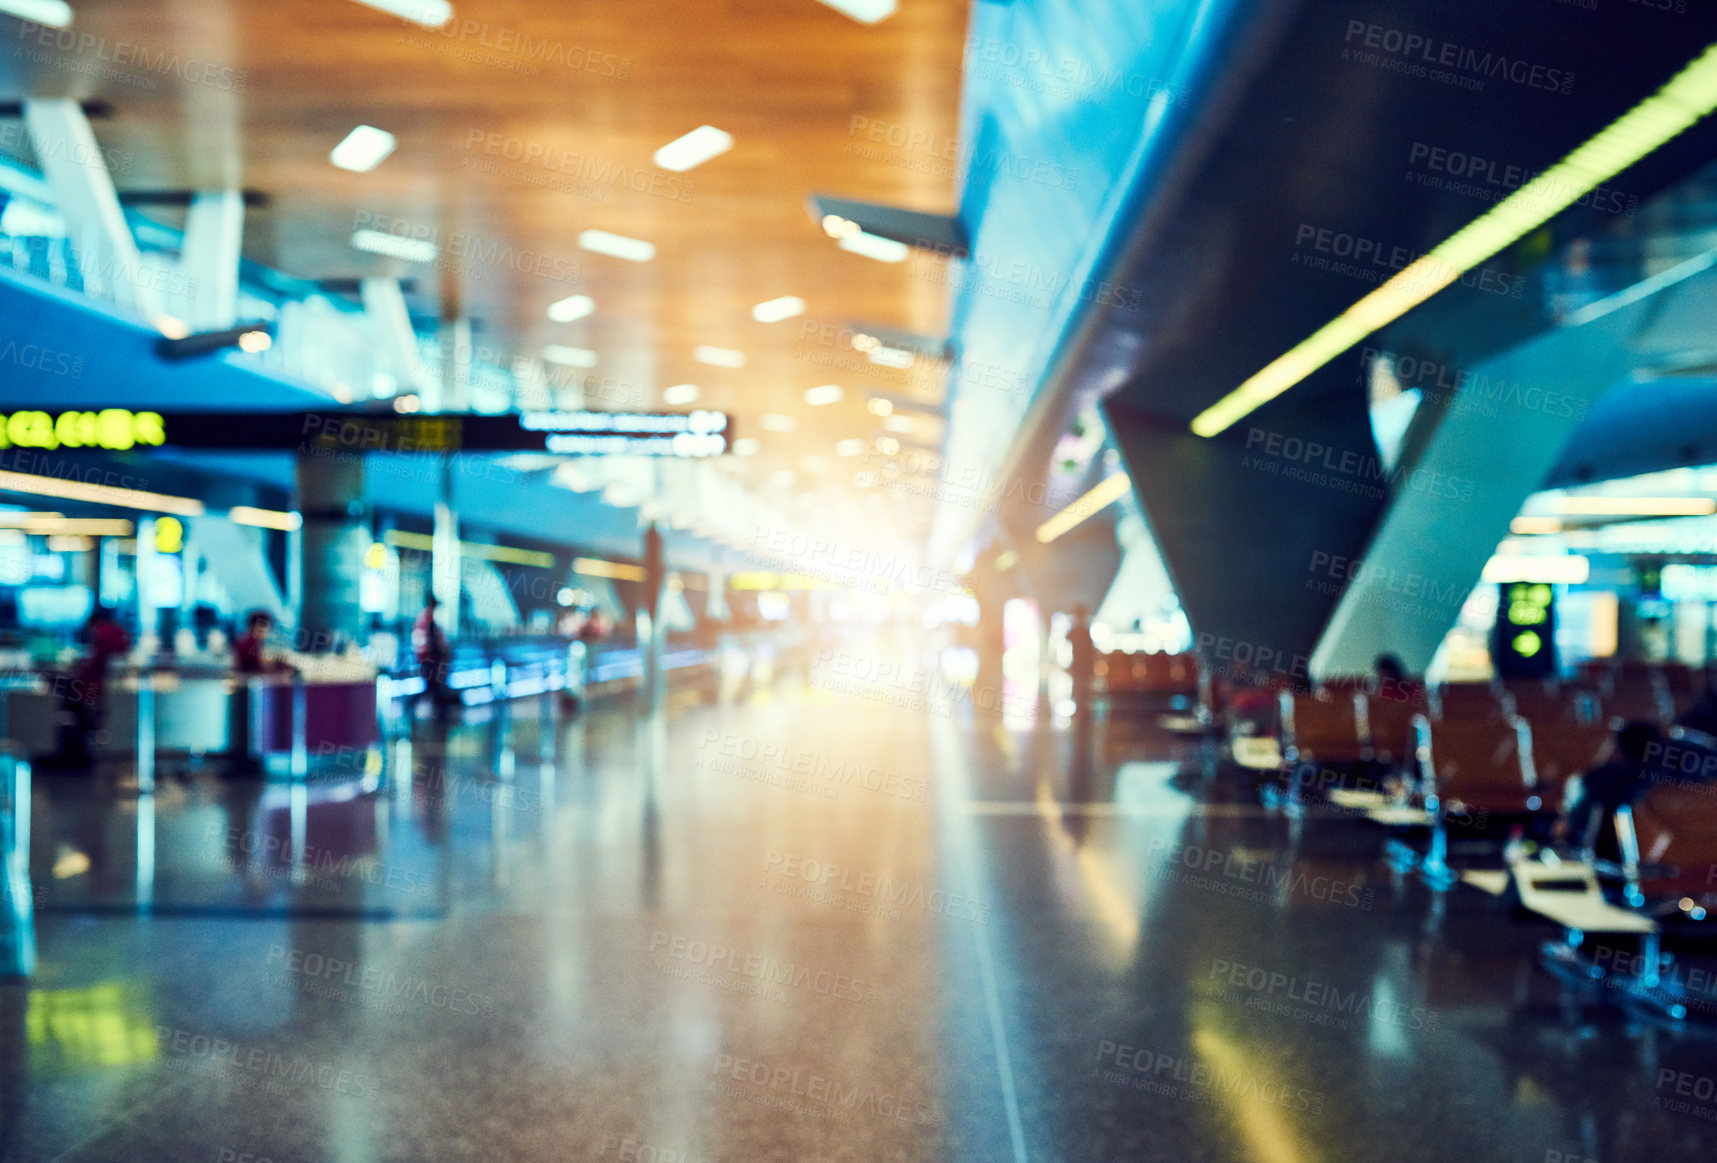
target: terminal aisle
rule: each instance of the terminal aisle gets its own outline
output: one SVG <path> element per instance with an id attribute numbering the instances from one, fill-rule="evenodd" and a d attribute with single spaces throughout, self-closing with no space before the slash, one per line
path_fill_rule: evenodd
<path id="1" fill-rule="evenodd" d="M 1680 1084 L 1717 1077 L 1717 1043 L 1570 1007 L 1532 961 L 1539 932 L 1470 890 L 1439 897 L 1377 863 L 1375 836 L 1327 811 L 1292 819 L 1264 806 L 1201 746 L 1116 720 L 1089 726 L 899 704 L 881 687 L 819 682 L 815 673 L 734 705 L 676 705 L 640 724 L 626 707 L 598 708 L 562 730 L 547 770 L 528 719 L 497 749 L 485 723 L 460 726 L 441 752 L 422 736 L 369 816 L 312 816 L 310 876 L 239 883 L 272 866 L 206 822 L 248 818 L 259 836 L 278 835 L 265 813 L 219 804 L 210 785 L 160 799 L 154 901 L 209 906 L 125 915 L 136 820 L 121 804 L 75 827 L 77 789 L 58 782 L 37 797 L 92 865 L 42 887 L 41 972 L 30 990 L 0 986 L 0 1160 L 552 1160 L 1255 1160 L 1266 1163 L 1709 1160 L 1717 1124 L 1678 1108 Z"/>

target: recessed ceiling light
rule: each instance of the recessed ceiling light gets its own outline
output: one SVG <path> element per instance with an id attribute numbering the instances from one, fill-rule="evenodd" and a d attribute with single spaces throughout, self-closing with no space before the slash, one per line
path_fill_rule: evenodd
<path id="1" fill-rule="evenodd" d="M 730 134 L 710 125 L 703 125 L 655 151 L 654 162 L 660 168 L 676 172 L 684 172 L 704 163 L 730 150 L 734 140 Z"/>
<path id="2" fill-rule="evenodd" d="M 796 476 L 792 470 L 780 469 L 771 474 L 771 483 L 775 486 L 781 488 L 791 488 L 795 482 Z"/>
<path id="3" fill-rule="evenodd" d="M 370 125 L 358 125 L 331 151 L 330 160 L 337 167 L 359 173 L 370 172 L 395 150 L 396 140 L 393 134 Z"/>
<path id="4" fill-rule="evenodd" d="M 893 14 L 897 8 L 896 0 L 821 0 L 821 2 L 861 23 L 874 24 Z"/>
<path id="5" fill-rule="evenodd" d="M 700 392 L 698 386 L 688 383 L 668 387 L 661 392 L 664 403 L 675 406 L 679 406 L 693 403 L 699 398 Z"/>
<path id="6" fill-rule="evenodd" d="M 634 262 L 649 262 L 655 257 L 656 247 L 648 242 L 600 230 L 585 230 L 579 234 L 578 243 L 581 248 L 594 252 Z"/>
<path id="7" fill-rule="evenodd" d="M 733 442 L 731 451 L 733 455 L 743 457 L 755 456 L 759 449 L 759 441 L 755 438 L 739 438 Z"/>
<path id="8" fill-rule="evenodd" d="M 863 439 L 855 438 L 841 440 L 835 444 L 836 454 L 841 457 L 853 457 L 862 455 L 866 447 L 866 443 Z"/>
<path id="9" fill-rule="evenodd" d="M 892 402 L 884 398 L 872 397 L 867 405 L 870 412 L 875 415 L 885 417 L 891 415 L 893 411 Z"/>
<path id="10" fill-rule="evenodd" d="M 438 252 L 434 243 L 421 239 L 414 239 L 370 229 L 355 231 L 350 240 L 354 248 L 368 252 L 397 258 L 416 263 L 430 263 L 435 261 Z"/>
<path id="11" fill-rule="evenodd" d="M 742 368 L 745 363 L 745 354 L 739 351 L 715 346 L 701 345 L 694 349 L 693 356 L 695 361 L 709 365 L 731 368 Z"/>
<path id="12" fill-rule="evenodd" d="M 839 385 L 829 384 L 811 388 L 806 391 L 805 396 L 806 403 L 813 406 L 820 406 L 832 404 L 841 400 L 845 394 Z"/>
<path id="13" fill-rule="evenodd" d="M 547 314 L 550 319 L 557 322 L 570 322 L 586 317 L 594 311 L 595 305 L 592 298 L 579 294 L 557 301 L 548 307 Z"/>
<path id="14" fill-rule="evenodd" d="M 904 349 L 890 347 L 879 343 L 868 352 L 868 359 L 874 364 L 887 367 L 905 369 L 913 366 L 915 358 L 912 352 Z"/>
<path id="15" fill-rule="evenodd" d="M 885 430 L 901 433 L 910 433 L 916 430 L 916 422 L 912 416 L 897 414 L 891 414 L 883 419 L 882 426 Z"/>
<path id="16" fill-rule="evenodd" d="M 765 323 L 773 323 L 804 314 L 805 304 L 802 299 L 792 296 L 785 296 L 757 304 L 753 309 L 752 313 L 755 320 Z"/>
<path id="17" fill-rule="evenodd" d="M 796 421 L 793 417 L 781 414 L 769 413 L 761 416 L 759 421 L 760 425 L 764 430 L 773 432 L 788 433 L 795 431 L 797 426 Z"/>
<path id="18" fill-rule="evenodd" d="M 838 245 L 843 250 L 882 262 L 897 263 L 904 261 L 909 253 L 909 247 L 904 243 L 873 235 L 861 230 L 841 236 Z"/>
<path id="19" fill-rule="evenodd" d="M 558 364 L 582 368 L 591 368 L 596 366 L 598 361 L 597 353 L 587 349 L 551 344 L 542 348 L 542 355 L 545 360 Z"/>
<path id="20" fill-rule="evenodd" d="M 0 0 L 0 11 L 24 21 L 60 29 L 68 28 L 72 24 L 74 15 L 69 5 L 60 0 Z"/>
<path id="21" fill-rule="evenodd" d="M 430 28 L 440 28 L 452 18 L 453 10 L 450 0 L 356 0 L 362 4 L 395 15 Z"/>
<path id="22" fill-rule="evenodd" d="M 900 450 L 900 442 L 892 437 L 881 437 L 876 440 L 875 445 L 878 451 L 886 455 L 896 455 Z"/>

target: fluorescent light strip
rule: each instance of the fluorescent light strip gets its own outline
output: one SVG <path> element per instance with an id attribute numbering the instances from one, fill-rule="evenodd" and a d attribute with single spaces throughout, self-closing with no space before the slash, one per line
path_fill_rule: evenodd
<path id="1" fill-rule="evenodd" d="M 0 0 L 0 12 L 13 16 L 20 20 L 60 29 L 68 28 L 73 22 L 74 14 L 69 5 L 62 0 Z"/>
<path id="2" fill-rule="evenodd" d="M 598 353 L 587 349 L 551 344 L 542 348 L 542 357 L 552 363 L 581 368 L 591 368 L 597 365 L 599 358 Z"/>
<path id="3" fill-rule="evenodd" d="M 355 0 L 361 4 L 430 28 L 441 28 L 453 17 L 453 7 L 449 0 Z"/>
<path id="4" fill-rule="evenodd" d="M 0 470 L 0 491 L 15 492 L 189 516 L 204 514 L 205 508 L 200 500 L 137 490 Z"/>
<path id="5" fill-rule="evenodd" d="M 95 518 L 69 518 L 57 513 L 0 513 L 0 529 L 15 529 L 27 534 L 42 535 L 75 535 L 128 537 L 134 534 L 134 523 L 121 519 Z"/>
<path id="6" fill-rule="evenodd" d="M 426 240 L 414 239 L 370 229 L 355 231 L 350 241 L 355 249 L 396 258 L 415 263 L 433 263 L 438 253 L 435 244 Z"/>
<path id="7" fill-rule="evenodd" d="M 369 125 L 359 125 L 352 130 L 341 143 L 331 151 L 330 160 L 336 166 L 353 172 L 366 173 L 372 170 L 394 151 L 397 139 L 391 133 Z"/>
<path id="8" fill-rule="evenodd" d="M 1670 141 L 1717 108 L 1717 46 L 1713 44 L 1658 90 L 1525 186 L 1433 249 L 1196 417 L 1190 425 L 1194 434 L 1214 437 L 1263 404 L 1285 392 L 1342 353 L 1457 280 L 1463 274 L 1503 250 L 1605 182 Z"/>
<path id="9" fill-rule="evenodd" d="M 893 14 L 897 8 L 897 0 L 820 0 L 827 6 L 848 16 L 861 23 L 874 24 Z"/>
<path id="10" fill-rule="evenodd" d="M 586 250 L 634 262 L 649 262 L 655 257 L 656 248 L 649 242 L 598 230 L 584 230 L 578 237 L 578 245 Z"/>
<path id="11" fill-rule="evenodd" d="M 824 406 L 838 402 L 844 397 L 844 391 L 839 385 L 829 384 L 807 389 L 804 397 L 807 404 L 813 406 Z"/>
<path id="12" fill-rule="evenodd" d="M 1482 581 L 1492 583 L 1522 582 L 1560 584 L 1583 584 L 1590 577 L 1590 564 L 1587 557 L 1576 555 L 1499 555 L 1489 560 L 1483 570 Z"/>
<path id="13" fill-rule="evenodd" d="M 1564 523 L 1555 517 L 1534 517 L 1522 516 L 1511 520 L 1510 533 L 1517 535 L 1552 535 L 1560 533 L 1564 530 Z"/>
<path id="14" fill-rule="evenodd" d="M 641 582 L 645 580 L 645 571 L 641 566 L 631 565 L 593 558 L 580 557 L 573 560 L 573 571 L 580 574 L 619 580 Z"/>
<path id="15" fill-rule="evenodd" d="M 753 318 L 758 322 L 771 323 L 802 315 L 806 305 L 802 299 L 794 296 L 784 296 L 757 304 L 752 311 Z"/>
<path id="16" fill-rule="evenodd" d="M 571 322 L 588 316 L 593 313 L 595 306 L 594 300 L 585 295 L 576 294 L 555 302 L 547 308 L 547 315 L 554 322 Z"/>
<path id="17" fill-rule="evenodd" d="M 783 433 L 789 433 L 795 431 L 797 426 L 796 421 L 793 417 L 781 414 L 767 413 L 759 417 L 759 426 L 767 431 Z"/>
<path id="18" fill-rule="evenodd" d="M 699 398 L 700 390 L 696 385 L 690 383 L 671 386 L 663 390 L 662 395 L 663 402 L 672 406 L 683 406 L 694 402 Z"/>
<path id="19" fill-rule="evenodd" d="M 1038 527 L 1035 534 L 1036 540 L 1043 544 L 1051 543 L 1095 514 L 1131 492 L 1130 480 L 1125 472 L 1116 472 Z"/>
<path id="20" fill-rule="evenodd" d="M 838 243 L 840 249 L 882 262 L 896 263 L 906 260 L 910 248 L 904 243 L 876 236 L 860 230 L 841 237 Z"/>
<path id="21" fill-rule="evenodd" d="M 1559 498 L 1553 503 L 1556 511 L 1565 515 L 1637 516 L 1642 517 L 1703 516 L 1717 513 L 1717 501 L 1710 498 L 1689 497 L 1581 496 Z"/>
<path id="22" fill-rule="evenodd" d="M 301 528 L 302 522 L 301 515 L 296 512 L 268 510 L 249 506 L 234 506 L 227 514 L 229 519 L 239 524 L 290 532 Z"/>
<path id="23" fill-rule="evenodd" d="M 555 555 L 547 552 L 526 550 L 486 543 L 462 541 L 458 542 L 461 556 L 551 569 L 555 564 Z M 435 540 L 434 535 L 388 530 L 384 538 L 386 543 L 397 548 L 433 552 Z"/>
<path id="24" fill-rule="evenodd" d="M 708 365 L 737 369 L 745 366 L 746 358 L 744 353 L 736 350 L 706 345 L 700 345 L 693 350 L 693 358 L 698 362 Z"/>
<path id="25" fill-rule="evenodd" d="M 731 135 L 713 126 L 702 125 L 656 151 L 654 155 L 655 164 L 663 169 L 675 172 L 685 172 L 731 150 L 734 141 Z"/>

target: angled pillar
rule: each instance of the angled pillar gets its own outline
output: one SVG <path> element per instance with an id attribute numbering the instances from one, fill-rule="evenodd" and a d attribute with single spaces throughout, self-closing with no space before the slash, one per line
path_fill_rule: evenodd
<path id="1" fill-rule="evenodd" d="M 160 302 L 128 226 L 103 154 L 80 103 L 69 99 L 27 99 L 24 112 L 32 143 L 71 234 L 86 288 L 134 309 L 140 316 L 153 322 L 162 314 Z"/>
<path id="2" fill-rule="evenodd" d="M 237 322 L 239 277 L 246 200 L 238 189 L 197 193 L 192 199 L 187 213 L 180 266 L 186 281 L 191 285 L 191 316 L 188 321 L 193 332 L 219 330 L 233 326 Z"/>
<path id="3" fill-rule="evenodd" d="M 393 394 L 418 391 L 420 386 L 420 366 L 416 336 L 399 280 L 391 277 L 368 277 L 360 281 L 360 299 L 377 339 L 377 367 L 395 381 Z"/>
<path id="4" fill-rule="evenodd" d="M 1184 423 L 1106 404 L 1103 413 L 1133 483 L 1133 490 L 1191 627 L 1195 649 L 1215 668 L 1278 684 L 1302 684 L 1309 678 L 1311 654 L 1338 598 L 1314 586 L 1313 564 L 1327 556 L 1353 557 L 1361 551 L 1385 504 L 1387 492 L 1362 389 L 1350 384 L 1347 389 L 1284 398 L 1212 439 L 1194 435 Z"/>

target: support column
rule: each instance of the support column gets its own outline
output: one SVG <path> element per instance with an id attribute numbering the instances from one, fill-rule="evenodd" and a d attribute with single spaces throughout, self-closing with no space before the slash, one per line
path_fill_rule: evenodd
<path id="1" fill-rule="evenodd" d="M 212 331 L 232 327 L 237 323 L 239 278 L 245 209 L 242 194 L 237 190 L 196 193 L 187 214 L 180 266 L 184 275 L 193 285 L 190 323 L 192 331 Z"/>
<path id="2" fill-rule="evenodd" d="M 455 486 L 457 480 L 454 456 L 445 455 L 442 462 L 440 496 L 434 508 L 434 526 L 432 540 L 431 591 L 439 601 L 438 614 L 441 627 L 450 641 L 458 634 L 460 621 L 460 601 L 462 589 L 462 568 Z"/>
<path id="3" fill-rule="evenodd" d="M 644 675 L 646 707 L 653 713 L 659 706 L 663 686 L 661 668 L 663 630 L 661 625 L 662 597 L 666 574 L 663 538 L 656 524 L 651 522 L 643 534 L 644 596 L 639 609 L 639 640 L 645 656 Z"/>
<path id="4" fill-rule="evenodd" d="M 302 585 L 298 623 L 300 647 L 326 650 L 338 635 L 353 641 L 360 640 L 363 621 L 359 591 L 368 541 L 363 502 L 364 467 L 361 457 L 331 452 L 299 453 L 296 463 L 298 502 L 303 521 L 300 532 Z"/>

